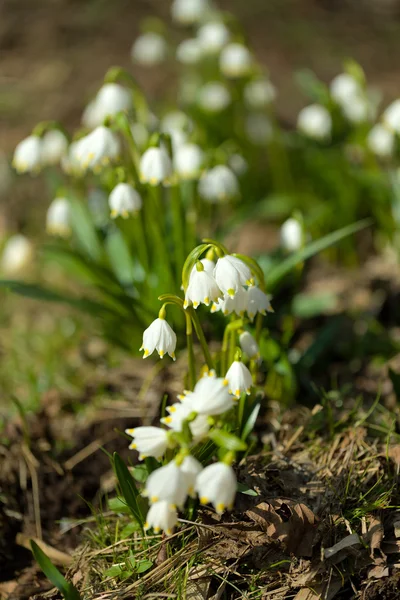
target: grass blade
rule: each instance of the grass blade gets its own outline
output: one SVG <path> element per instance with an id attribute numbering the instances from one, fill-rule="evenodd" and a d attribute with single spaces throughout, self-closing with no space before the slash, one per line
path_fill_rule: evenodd
<path id="1" fill-rule="evenodd" d="M 31 539 L 30 543 L 33 555 L 45 575 L 60 592 L 64 596 L 65 600 L 81 600 L 81 596 L 76 588 L 72 583 L 68 582 L 60 572 L 53 564 L 47 556 L 35 542 Z"/>
<path id="2" fill-rule="evenodd" d="M 134 480 L 125 464 L 118 453 L 114 453 L 113 459 L 115 472 L 124 498 L 132 514 L 143 529 L 146 518 L 147 508 L 147 504 L 144 498 L 140 494 L 137 488 Z"/>

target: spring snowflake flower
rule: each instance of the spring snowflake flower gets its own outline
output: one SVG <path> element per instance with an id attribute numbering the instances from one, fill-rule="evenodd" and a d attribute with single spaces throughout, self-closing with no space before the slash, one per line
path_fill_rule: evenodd
<path id="1" fill-rule="evenodd" d="M 189 455 L 184 458 L 180 467 L 181 471 L 184 475 L 186 479 L 186 483 L 188 490 L 188 492 L 191 497 L 195 497 L 195 485 L 197 477 L 203 469 L 202 464 L 192 456 Z"/>
<path id="2" fill-rule="evenodd" d="M 150 474 L 146 482 L 144 495 L 149 498 L 149 502 L 153 503 L 165 500 L 171 504 L 180 508 L 183 506 L 188 495 L 189 483 L 184 473 L 178 465 L 173 460 L 167 464 L 157 469 Z"/>
<path id="3" fill-rule="evenodd" d="M 148 32 L 139 36 L 134 43 L 131 50 L 131 57 L 133 61 L 143 66 L 153 66 L 161 64 L 166 59 L 168 50 L 166 40 L 160 35 L 154 32 Z"/>
<path id="4" fill-rule="evenodd" d="M 178 521 L 177 512 L 174 506 L 170 504 L 170 502 L 164 500 L 164 501 L 157 502 L 151 505 L 147 514 L 144 529 L 146 530 L 153 528 L 154 532 L 164 531 L 167 535 L 171 535 L 174 528 Z"/>
<path id="5" fill-rule="evenodd" d="M 243 287 L 239 287 L 237 291 L 233 297 L 227 294 L 225 294 L 223 298 L 220 298 L 218 302 L 213 304 L 211 308 L 211 312 L 214 313 L 220 311 L 222 312 L 224 316 L 234 313 L 240 316 L 244 316 L 247 309 L 248 303 L 248 295 L 246 291 Z"/>
<path id="6" fill-rule="evenodd" d="M 59 130 L 53 129 L 46 132 L 42 138 L 41 157 L 42 163 L 45 165 L 51 165 L 58 164 L 66 153 L 68 148 L 68 141 L 65 135 Z"/>
<path id="7" fill-rule="evenodd" d="M 57 235 L 61 237 L 67 237 L 71 234 L 70 215 L 70 205 L 68 199 L 63 197 L 58 197 L 53 200 L 48 209 L 46 217 L 46 227 L 48 234 Z"/>
<path id="8" fill-rule="evenodd" d="M 24 139 L 16 146 L 13 158 L 12 165 L 18 173 L 37 173 L 40 169 L 42 165 L 42 140 L 38 136 L 32 135 Z"/>
<path id="9" fill-rule="evenodd" d="M 256 341 L 252 335 L 249 332 L 245 331 L 240 334 L 239 339 L 240 346 L 243 352 L 251 359 L 259 358 L 260 354 L 259 347 Z"/>
<path id="10" fill-rule="evenodd" d="M 386 158 L 391 157 L 393 153 L 395 148 L 395 137 L 392 131 L 380 124 L 376 124 L 369 132 L 367 138 L 367 145 L 371 151 L 377 156 L 381 158 Z"/>
<path id="11" fill-rule="evenodd" d="M 97 109 L 97 115 L 101 122 L 108 116 L 112 116 L 122 111 L 128 111 L 132 105 L 132 100 L 131 93 L 124 87 L 117 83 L 107 83 L 102 86 L 98 92 L 95 101 Z"/>
<path id="12" fill-rule="evenodd" d="M 191 38 L 184 40 L 177 46 L 176 53 L 176 57 L 177 61 L 185 65 L 194 65 L 198 63 L 201 59 L 203 55 L 202 49 L 198 39 L 194 38 Z"/>
<path id="13" fill-rule="evenodd" d="M 234 361 L 231 365 L 227 372 L 225 377 L 228 381 L 228 389 L 229 393 L 233 395 L 238 399 L 242 393 L 250 394 L 253 383 L 251 374 L 248 368 L 240 361 Z"/>
<path id="14" fill-rule="evenodd" d="M 134 187 L 127 183 L 119 183 L 112 191 L 109 197 L 109 205 L 111 212 L 111 217 L 115 219 L 118 215 L 126 218 L 131 214 L 137 213 L 142 208 L 142 200 L 140 195 Z"/>
<path id="15" fill-rule="evenodd" d="M 199 176 L 204 158 L 204 154 L 200 147 L 195 144 L 187 143 L 178 147 L 175 152 L 174 159 L 174 164 L 175 170 L 181 179 L 194 179 Z"/>
<path id="16" fill-rule="evenodd" d="M 205 304 L 207 307 L 212 302 L 216 302 L 221 294 L 221 292 L 214 278 L 203 267 L 202 263 L 198 263 L 196 266 L 196 271 L 192 270 L 185 296 L 184 309 L 191 305 L 196 309 L 201 303 Z"/>
<path id="17" fill-rule="evenodd" d="M 205 24 L 198 29 L 197 38 L 201 48 L 205 54 L 216 54 L 221 51 L 224 46 L 229 42 L 230 37 L 230 33 L 226 26 L 221 22 L 211 22 Z"/>
<path id="18" fill-rule="evenodd" d="M 174 1 L 171 7 L 171 15 L 174 21 L 182 25 L 193 25 L 201 20 L 210 7 L 209 0 L 174 0 Z"/>
<path id="19" fill-rule="evenodd" d="M 351 75 L 346 73 L 342 73 L 337 76 L 331 81 L 330 88 L 330 92 L 333 99 L 341 106 L 347 104 L 352 101 L 352 99 L 362 94 L 362 89 L 358 81 Z"/>
<path id="20" fill-rule="evenodd" d="M 218 165 L 204 173 L 199 182 L 198 190 L 201 197 L 205 200 L 211 203 L 217 203 L 230 200 L 238 196 L 239 196 L 239 186 L 237 178 L 233 171 L 228 167 L 224 165 Z"/>
<path id="21" fill-rule="evenodd" d="M 120 150 L 119 140 L 115 133 L 105 126 L 99 126 L 93 130 L 90 134 L 81 139 L 75 147 L 74 153 L 76 158 L 79 162 L 82 169 L 91 169 L 95 172 L 101 170 L 101 168 L 107 166 L 118 157 Z"/>
<path id="22" fill-rule="evenodd" d="M 354 124 L 358 124 L 366 121 L 370 118 L 371 114 L 371 107 L 366 97 L 360 96 L 352 98 L 348 103 L 342 105 L 342 111 L 344 115 L 347 120 Z"/>
<path id="23" fill-rule="evenodd" d="M 248 266 L 240 259 L 231 255 L 227 255 L 218 259 L 214 272 L 214 276 L 217 284 L 223 293 L 233 297 L 243 285 L 251 285 L 253 281 L 251 272 Z"/>
<path id="24" fill-rule="evenodd" d="M 211 113 L 219 113 L 226 109 L 231 104 L 231 94 L 225 85 L 217 81 L 212 81 L 203 85 L 198 93 L 198 105 L 203 111 Z"/>
<path id="25" fill-rule="evenodd" d="M 153 352 L 156 349 L 161 359 L 167 352 L 174 361 L 175 359 L 175 351 L 177 338 L 175 333 L 165 319 L 158 317 L 151 324 L 143 333 L 143 343 L 140 350 L 144 350 L 143 358 L 150 356 Z"/>
<path id="26" fill-rule="evenodd" d="M 8 239 L 3 249 L 0 266 L 2 272 L 8 275 L 14 275 L 21 272 L 31 263 L 33 256 L 33 245 L 23 234 L 15 234 Z"/>
<path id="27" fill-rule="evenodd" d="M 168 446 L 168 432 L 165 430 L 157 427 L 149 426 L 143 426 L 130 429 L 126 429 L 124 432 L 133 438 L 132 442 L 129 447 L 129 449 L 136 449 L 139 453 L 139 460 L 142 460 L 147 457 L 152 457 L 159 459 L 164 455 Z"/>
<path id="28" fill-rule="evenodd" d="M 400 133 L 400 99 L 397 99 L 387 107 L 382 116 L 382 120 L 384 125 L 388 127 L 388 129 L 396 133 Z"/>
<path id="29" fill-rule="evenodd" d="M 211 276 L 213 276 L 215 265 L 214 261 L 207 258 L 204 258 L 200 260 L 200 261 L 203 266 L 204 270 L 205 271 Z M 197 273 L 197 270 L 196 265 L 194 265 L 191 272 L 190 276 L 190 280 L 192 278 L 193 274 Z"/>
<path id="30" fill-rule="evenodd" d="M 201 504 L 212 503 L 217 513 L 222 514 L 225 509 L 232 509 L 237 489 L 237 482 L 235 474 L 232 467 L 222 462 L 217 462 L 204 468 L 198 476 L 196 480 L 196 484 L 195 488 L 199 495 Z"/>
<path id="31" fill-rule="evenodd" d="M 330 113 L 324 106 L 317 104 L 312 104 L 302 109 L 299 113 L 297 121 L 297 127 L 304 135 L 317 140 L 325 140 L 330 138 L 332 127 L 332 121 Z"/>
<path id="32" fill-rule="evenodd" d="M 288 218 L 282 225 L 280 231 L 280 243 L 282 248 L 287 252 L 294 252 L 298 250 L 302 247 L 303 243 L 303 234 L 302 227 L 300 223 L 297 219 L 293 218 Z"/>
<path id="33" fill-rule="evenodd" d="M 140 165 L 140 178 L 142 183 L 148 183 L 154 186 L 162 183 L 167 184 L 172 174 L 172 162 L 165 148 L 163 147 L 151 147 L 145 151 L 141 158 Z"/>
<path id="34" fill-rule="evenodd" d="M 220 57 L 220 69 L 225 76 L 231 78 L 237 78 L 247 76 L 251 71 L 253 64 L 253 58 L 248 48 L 242 44 L 238 43 L 231 43 L 222 50 Z"/>
<path id="35" fill-rule="evenodd" d="M 276 89 L 270 81 L 266 79 L 256 79 L 246 84 L 244 91 L 244 98 L 248 107 L 255 110 L 263 109 L 270 105 L 276 99 Z"/>
<path id="36" fill-rule="evenodd" d="M 65 155 L 61 159 L 60 163 L 62 168 L 65 173 L 70 174 L 80 174 L 82 171 L 81 162 L 78 157 L 79 145 L 85 138 L 80 139 L 75 141 L 70 144 L 68 149 Z"/>
<path id="37" fill-rule="evenodd" d="M 228 392 L 228 381 L 222 378 L 217 378 L 215 372 L 211 371 L 210 373 L 203 376 L 196 385 L 193 391 L 193 395 L 190 396 L 190 400 L 193 411 L 201 415 L 213 416 L 222 414 L 232 408 L 233 404 L 232 396 Z"/>
<path id="38" fill-rule="evenodd" d="M 247 305 L 246 309 L 250 320 L 252 321 L 257 313 L 264 315 L 268 312 L 274 312 L 270 303 L 271 297 L 264 293 L 261 289 L 256 286 L 250 286 L 246 292 L 247 296 Z"/>
<path id="39" fill-rule="evenodd" d="M 169 415 L 161 419 L 161 422 L 174 431 L 182 432 L 183 422 L 188 419 L 189 415 L 194 412 L 193 406 L 192 406 L 195 399 L 192 392 L 187 392 L 180 396 L 181 402 L 176 403 L 166 408 Z M 189 422 L 189 427 L 195 443 L 199 442 L 206 437 L 210 428 L 207 415 L 199 415 Z"/>

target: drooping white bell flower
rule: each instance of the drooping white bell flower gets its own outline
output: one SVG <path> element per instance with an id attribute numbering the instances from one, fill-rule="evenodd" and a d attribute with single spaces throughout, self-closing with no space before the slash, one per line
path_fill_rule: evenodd
<path id="1" fill-rule="evenodd" d="M 174 159 L 174 164 L 175 170 L 181 179 L 194 179 L 199 176 L 204 158 L 204 153 L 198 145 L 190 143 L 186 143 L 178 147 L 175 152 Z"/>
<path id="2" fill-rule="evenodd" d="M 129 449 L 136 449 L 139 453 L 139 460 L 142 460 L 147 457 L 152 457 L 159 459 L 164 455 L 168 446 L 168 433 L 166 430 L 152 426 L 142 426 L 137 428 L 126 429 L 125 433 L 133 438 L 131 445 L 130 443 Z"/>
<path id="3" fill-rule="evenodd" d="M 366 121 L 370 118 L 371 114 L 371 107 L 369 102 L 367 98 L 363 96 L 356 96 L 341 106 L 343 114 L 347 120 L 354 124 L 362 123 Z"/>
<path id="4" fill-rule="evenodd" d="M 146 482 L 143 495 L 147 496 L 152 504 L 164 500 L 177 507 L 182 507 L 187 497 L 189 486 L 184 473 L 174 460 L 168 463 L 168 464 L 157 469 L 150 474 Z"/>
<path id="5" fill-rule="evenodd" d="M 0 266 L 2 272 L 12 276 L 21 272 L 31 263 L 33 256 L 33 245 L 23 234 L 15 234 L 8 239 L 3 249 Z"/>
<path id="6" fill-rule="evenodd" d="M 294 252 L 300 249 L 303 245 L 303 232 L 302 227 L 300 223 L 297 219 L 293 218 L 288 218 L 282 225 L 280 231 L 280 243 L 282 248 L 287 252 Z"/>
<path id="7" fill-rule="evenodd" d="M 214 372 L 210 372 L 201 378 L 196 385 L 190 398 L 192 410 L 200 415 L 205 415 L 210 416 L 219 415 L 231 409 L 233 405 L 232 397 L 229 393 L 227 380 L 221 378 L 217 378 Z"/>
<path id="8" fill-rule="evenodd" d="M 297 127 L 304 135 L 317 140 L 325 140 L 330 138 L 332 127 L 332 119 L 330 113 L 324 106 L 317 104 L 313 104 L 304 108 L 299 112 L 297 120 Z"/>
<path id="9" fill-rule="evenodd" d="M 209 10 L 210 6 L 209 0 L 174 0 L 174 1 L 171 7 L 171 15 L 174 21 L 182 25 L 192 25 L 198 22 L 204 18 L 205 13 Z"/>
<path id="10" fill-rule="evenodd" d="M 194 399 L 192 392 L 188 392 L 179 397 L 181 401 L 166 408 L 169 415 L 161 419 L 161 422 L 174 431 L 182 432 L 183 422 L 188 418 L 190 414 L 194 412 L 192 404 Z M 191 432 L 195 443 L 203 439 L 207 435 L 210 428 L 207 415 L 198 415 L 195 419 L 190 421 L 189 426 Z"/>
<path id="11" fill-rule="evenodd" d="M 213 276 L 212 276 L 203 268 L 205 267 L 199 261 L 196 266 L 196 271 L 193 269 L 190 275 L 189 282 L 185 295 L 184 308 L 186 308 L 191 305 L 196 309 L 201 303 L 207 306 L 212 302 L 216 302 L 221 294 L 221 292 Z"/>
<path id="12" fill-rule="evenodd" d="M 189 495 L 192 497 L 195 497 L 195 487 L 196 479 L 199 474 L 203 469 L 202 464 L 192 456 L 189 455 L 185 457 L 180 466 L 181 471 L 184 475 L 186 479 L 186 483 Z"/>
<path id="13" fill-rule="evenodd" d="M 360 84 L 354 77 L 347 73 L 342 73 L 337 76 L 331 81 L 330 88 L 330 92 L 333 99 L 341 106 L 349 103 L 355 97 L 362 94 L 362 89 Z"/>
<path id="14" fill-rule="evenodd" d="M 203 51 L 198 39 L 194 38 L 191 38 L 184 40 L 177 46 L 176 53 L 176 57 L 177 61 L 185 65 L 194 65 L 198 63 L 201 59 L 203 55 Z"/>
<path id="15" fill-rule="evenodd" d="M 270 120 L 265 114 L 259 113 L 254 113 L 247 116 L 245 120 L 245 131 L 248 138 L 253 144 L 262 146 L 267 144 L 271 139 L 273 135 L 273 128 Z"/>
<path id="16" fill-rule="evenodd" d="M 166 114 L 161 120 L 160 127 L 161 132 L 166 133 L 170 135 L 174 151 L 175 153 L 179 147 L 187 142 L 188 133 L 193 129 L 193 122 L 184 111 L 173 111 Z"/>
<path id="17" fill-rule="evenodd" d="M 369 132 L 367 138 L 367 145 L 371 151 L 377 156 L 381 158 L 387 158 L 393 155 L 395 145 L 395 137 L 394 133 L 382 125 L 377 123 Z"/>
<path id="18" fill-rule="evenodd" d="M 271 297 L 263 292 L 261 289 L 256 286 L 250 286 L 247 290 L 247 306 L 246 310 L 250 320 L 252 321 L 257 313 L 264 315 L 268 312 L 273 312 L 273 310 L 270 301 Z"/>
<path id="19" fill-rule="evenodd" d="M 253 386 L 253 382 L 251 374 L 248 368 L 240 361 L 235 360 L 231 365 L 227 372 L 225 377 L 228 381 L 228 389 L 229 393 L 235 396 L 235 398 L 239 399 L 242 393 L 251 394 L 251 387 Z"/>
<path id="20" fill-rule="evenodd" d="M 40 170 L 42 163 L 42 140 L 38 136 L 32 135 L 24 139 L 16 146 L 12 162 L 12 165 L 18 173 L 36 173 Z"/>
<path id="21" fill-rule="evenodd" d="M 382 120 L 384 125 L 388 127 L 392 131 L 396 133 L 400 133 L 400 99 L 397 99 L 387 107 L 382 116 Z"/>
<path id="22" fill-rule="evenodd" d="M 146 530 L 153 528 L 154 532 L 157 533 L 163 531 L 168 535 L 172 534 L 174 528 L 178 521 L 178 518 L 176 508 L 168 501 L 164 500 L 155 503 L 151 505 L 147 514 L 144 529 Z"/>
<path id="23" fill-rule="evenodd" d="M 143 66 L 153 66 L 161 64 L 166 59 L 168 51 L 167 43 L 164 37 L 154 32 L 148 32 L 139 36 L 134 43 L 131 50 L 131 57 L 133 61 Z"/>
<path id="24" fill-rule="evenodd" d="M 250 73 L 253 65 L 253 58 L 251 53 L 247 47 L 239 43 L 231 43 L 222 50 L 220 57 L 220 68 L 222 73 L 229 78 L 238 78 L 246 76 Z"/>
<path id="25" fill-rule="evenodd" d="M 224 294 L 227 294 L 232 297 L 236 294 L 241 287 L 252 284 L 252 274 L 249 267 L 240 259 L 231 255 L 227 255 L 218 259 L 214 272 L 214 277 L 218 286 Z"/>
<path id="26" fill-rule="evenodd" d="M 68 148 L 68 141 L 65 135 L 59 129 L 51 129 L 45 133 L 42 139 L 42 149 L 41 147 L 42 163 L 45 165 L 53 165 L 58 164 L 66 153 Z"/>
<path id="27" fill-rule="evenodd" d="M 237 178 L 233 171 L 228 167 L 224 165 L 218 165 L 204 173 L 199 182 L 198 189 L 200 196 L 205 200 L 211 203 L 217 203 L 231 200 L 239 195 L 239 186 Z"/>
<path id="28" fill-rule="evenodd" d="M 58 197 L 53 200 L 48 209 L 46 217 L 46 229 L 49 234 L 53 235 L 57 235 L 61 237 L 67 237 L 71 234 L 70 213 L 70 205 L 68 199 L 64 197 Z"/>
<path id="29" fill-rule="evenodd" d="M 249 108 L 256 110 L 262 109 L 270 105 L 276 99 L 276 89 L 270 81 L 266 79 L 256 79 L 246 84 L 244 91 L 244 98 L 246 103 Z"/>
<path id="30" fill-rule="evenodd" d="M 227 294 L 224 295 L 224 297 L 219 299 L 218 302 L 212 305 L 211 312 L 213 313 L 221 311 L 225 317 L 230 314 L 235 313 L 239 316 L 244 316 L 247 309 L 248 301 L 248 295 L 246 291 L 243 287 L 239 287 L 237 291 L 233 297 Z"/>
<path id="31" fill-rule="evenodd" d="M 89 129 L 93 129 L 102 124 L 102 120 L 101 118 L 99 105 L 96 102 L 94 98 L 93 100 L 88 103 L 85 108 L 81 117 L 81 121 L 84 126 Z"/>
<path id="32" fill-rule="evenodd" d="M 96 96 L 95 101 L 97 108 L 97 113 L 100 123 L 108 116 L 112 116 L 122 111 L 128 111 L 132 106 L 132 97 L 130 92 L 120 84 L 116 83 L 106 83 L 101 87 Z"/>
<path id="33" fill-rule="evenodd" d="M 112 191 L 109 197 L 109 205 L 111 212 L 111 217 L 114 218 L 121 216 L 127 219 L 129 215 L 137 213 L 142 207 L 142 199 L 140 195 L 134 187 L 127 183 L 119 183 Z"/>
<path id="34" fill-rule="evenodd" d="M 143 358 L 150 356 L 153 352 L 156 349 L 161 359 L 167 352 L 174 361 L 175 359 L 175 351 L 177 338 L 175 333 L 171 327 L 164 318 L 157 317 L 143 333 L 143 342 L 140 350 L 144 350 Z"/>
<path id="35" fill-rule="evenodd" d="M 171 160 L 165 148 L 163 147 L 150 147 L 143 154 L 140 161 L 140 179 L 142 183 L 148 183 L 154 186 L 162 183 L 166 184 L 168 183 L 173 172 Z"/>
<path id="36" fill-rule="evenodd" d="M 214 261 L 207 258 L 204 258 L 200 260 L 204 268 L 204 272 L 205 271 L 211 276 L 213 276 L 214 269 L 215 267 L 215 263 Z M 197 273 L 197 270 L 196 265 L 194 265 L 191 272 L 190 276 L 190 280 L 192 278 L 193 274 Z"/>
<path id="37" fill-rule="evenodd" d="M 240 346 L 243 352 L 251 359 L 259 358 L 260 353 L 258 344 L 253 336 L 249 332 L 245 331 L 240 334 L 239 339 Z"/>
<path id="38" fill-rule="evenodd" d="M 82 169 L 90 169 L 96 172 L 107 166 L 118 157 L 120 150 L 120 144 L 117 135 L 108 128 L 104 126 L 98 126 L 89 134 L 80 140 L 75 147 L 74 154 L 76 158 L 79 162 Z"/>
<path id="39" fill-rule="evenodd" d="M 224 46 L 229 42 L 230 36 L 230 32 L 223 22 L 214 21 L 216 22 L 210 22 L 205 24 L 200 27 L 197 33 L 197 38 L 201 48 L 205 54 L 216 54 L 221 51 Z"/>
<path id="40" fill-rule="evenodd" d="M 217 81 L 212 81 L 203 85 L 198 92 L 198 105 L 203 111 L 216 114 L 221 112 L 229 106 L 231 102 L 231 94 L 225 85 Z"/>
<path id="41" fill-rule="evenodd" d="M 197 477 L 195 489 L 198 492 L 201 504 L 212 503 L 217 513 L 219 514 L 223 513 L 225 509 L 232 509 L 237 489 L 237 482 L 235 474 L 232 467 L 222 462 L 217 462 L 204 468 Z"/>
<path id="42" fill-rule="evenodd" d="M 65 173 L 70 174 L 81 174 L 83 170 L 81 166 L 81 162 L 78 157 L 78 153 L 80 144 L 85 138 L 80 139 L 75 141 L 70 144 L 68 150 L 65 155 L 61 159 L 61 166 Z"/>

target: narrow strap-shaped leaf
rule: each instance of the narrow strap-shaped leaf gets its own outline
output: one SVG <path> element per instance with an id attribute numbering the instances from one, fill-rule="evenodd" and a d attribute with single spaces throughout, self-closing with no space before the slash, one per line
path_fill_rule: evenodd
<path id="1" fill-rule="evenodd" d="M 60 572 L 53 564 L 47 556 L 35 542 L 32 540 L 30 541 L 32 552 L 42 571 L 55 587 L 59 590 L 66 600 L 81 600 L 81 596 L 76 588 L 72 583 L 68 582 Z"/>
<path id="2" fill-rule="evenodd" d="M 114 468 L 122 493 L 131 512 L 142 528 L 143 528 L 145 522 L 147 510 L 147 504 L 144 498 L 140 494 L 137 488 L 134 480 L 125 464 L 118 453 L 114 453 L 113 460 L 114 458 Z"/>

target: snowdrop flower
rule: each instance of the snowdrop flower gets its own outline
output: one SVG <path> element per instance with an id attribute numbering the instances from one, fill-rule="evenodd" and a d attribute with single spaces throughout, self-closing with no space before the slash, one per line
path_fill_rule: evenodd
<path id="1" fill-rule="evenodd" d="M 200 90 L 198 94 L 198 105 L 203 111 L 213 113 L 219 113 L 228 107 L 231 102 L 231 97 L 230 93 L 225 85 L 217 81 L 212 81 L 205 84 Z"/>
<path id="2" fill-rule="evenodd" d="M 245 331 L 240 334 L 239 339 L 240 346 L 242 350 L 250 359 L 259 358 L 259 347 L 256 341 L 252 335 L 249 332 Z"/>
<path id="3" fill-rule="evenodd" d="M 143 342 L 140 350 L 144 350 L 143 358 L 150 356 L 153 352 L 156 349 L 161 359 L 167 352 L 174 361 L 175 359 L 175 351 L 177 338 L 175 333 L 171 327 L 164 318 L 161 316 L 154 320 L 148 328 L 143 332 Z"/>
<path id="4" fill-rule="evenodd" d="M 300 131 L 307 136 L 317 140 L 324 140 L 330 138 L 332 126 L 332 121 L 330 113 L 324 106 L 317 104 L 312 104 L 302 109 L 298 115 L 297 126 Z"/>
<path id="5" fill-rule="evenodd" d="M 108 128 L 104 126 L 99 126 L 86 136 L 79 141 L 75 148 L 74 153 L 80 164 L 83 169 L 90 169 L 97 171 L 108 165 L 117 158 L 120 150 L 119 138 Z"/>
<path id="6" fill-rule="evenodd" d="M 171 535 L 174 528 L 178 521 L 177 512 L 175 508 L 167 501 L 162 501 L 152 504 L 150 507 L 146 517 L 146 521 L 144 525 L 145 530 L 152 528 L 156 534 L 161 530 L 165 532 L 167 535 Z"/>
<path id="7" fill-rule="evenodd" d="M 199 262 L 196 265 L 196 271 L 192 270 L 189 280 L 189 284 L 186 291 L 185 296 L 184 309 L 192 304 L 195 309 L 202 303 L 209 307 L 210 302 L 214 302 L 218 300 L 221 292 L 215 280 L 204 268 L 203 263 Z"/>
<path id="8" fill-rule="evenodd" d="M 340 105 L 345 105 L 352 101 L 353 98 L 363 93 L 363 91 L 358 81 L 351 75 L 346 73 L 342 73 L 335 77 L 332 81 L 330 85 L 330 90 L 332 98 Z"/>
<path id="9" fill-rule="evenodd" d="M 252 285 L 252 275 L 248 266 L 240 259 L 231 255 L 227 255 L 218 259 L 214 272 L 214 277 L 219 287 L 223 293 L 233 297 L 243 285 Z"/>
<path id="10" fill-rule="evenodd" d="M 201 59 L 203 54 L 201 46 L 197 38 L 190 38 L 185 40 L 184 40 L 177 46 L 176 53 L 176 57 L 177 61 L 185 65 L 194 65 L 198 63 Z"/>
<path id="11" fill-rule="evenodd" d="M 248 75 L 253 65 L 253 58 L 247 47 L 239 43 L 231 43 L 222 50 L 220 57 L 220 69 L 225 76 L 231 78 L 239 78 Z"/>
<path id="12" fill-rule="evenodd" d="M 150 474 L 146 482 L 144 495 L 149 498 L 149 502 L 153 503 L 165 500 L 171 504 L 178 507 L 182 507 L 186 499 L 188 493 L 189 485 L 184 473 L 178 465 L 173 460 L 167 464 L 157 469 Z"/>
<path id="13" fill-rule="evenodd" d="M 53 165 L 59 163 L 64 155 L 66 154 L 68 147 L 68 141 L 65 135 L 60 130 L 52 129 L 45 133 L 42 139 L 41 155 L 43 164 L 48 165 Z"/>
<path id="14" fill-rule="evenodd" d="M 204 154 L 200 147 L 195 144 L 186 143 L 177 148 L 174 157 L 174 165 L 176 173 L 180 176 L 181 179 L 194 179 L 199 176 L 204 158 Z"/>
<path id="15" fill-rule="evenodd" d="M 396 99 L 392 104 L 390 104 L 382 115 L 383 124 L 387 126 L 390 130 L 396 133 L 400 133 L 400 99 Z"/>
<path id="16" fill-rule="evenodd" d="M 23 234 L 15 234 L 8 239 L 3 249 L 1 260 L 1 268 L 2 272 L 8 275 L 13 275 L 19 273 L 24 270 L 31 261 L 33 257 L 33 245 Z"/>
<path id="17" fill-rule="evenodd" d="M 143 426 L 130 429 L 126 429 L 125 433 L 133 438 L 132 442 L 129 447 L 129 449 L 136 449 L 139 453 L 139 460 L 142 460 L 147 457 L 152 457 L 159 459 L 164 455 L 168 446 L 168 432 L 165 430 L 157 427 L 149 426 Z"/>
<path id="18" fill-rule="evenodd" d="M 236 294 L 232 297 L 226 293 L 222 299 L 220 298 L 218 302 L 213 304 L 211 309 L 211 313 L 216 313 L 214 312 L 221 311 L 225 317 L 230 314 L 235 313 L 239 316 L 243 316 L 246 312 L 248 301 L 248 297 L 247 293 L 243 287 L 239 287 Z"/>
<path id="19" fill-rule="evenodd" d="M 376 124 L 369 132 L 367 138 L 367 145 L 372 152 L 376 155 L 381 158 L 385 158 L 389 157 L 393 154 L 395 146 L 395 137 L 392 131 L 388 130 L 387 128 L 380 124 Z"/>
<path id="20" fill-rule="evenodd" d="M 42 141 L 38 136 L 32 135 L 23 140 L 16 146 L 13 158 L 12 165 L 18 173 L 27 173 L 25 172 L 35 173 L 40 170 L 42 157 Z"/>
<path id="21" fill-rule="evenodd" d="M 46 227 L 48 234 L 57 235 L 61 237 L 68 237 L 71 232 L 70 217 L 70 205 L 68 199 L 63 197 L 58 197 L 53 200 L 48 209 L 46 217 Z"/>
<path id="22" fill-rule="evenodd" d="M 184 459 L 180 467 L 181 468 L 181 472 L 185 475 L 188 492 L 191 497 L 195 497 L 195 485 L 196 479 L 199 474 L 203 469 L 203 467 L 200 462 L 190 455 L 187 455 Z"/>
<path id="23" fill-rule="evenodd" d="M 140 195 L 134 187 L 127 183 L 119 183 L 112 191 L 109 197 L 109 205 L 111 212 L 111 217 L 115 219 L 118 215 L 126 218 L 131 214 L 137 213 L 142 208 L 142 199 Z"/>
<path id="24" fill-rule="evenodd" d="M 221 51 L 223 47 L 227 44 L 230 38 L 230 33 L 226 26 L 221 22 L 210 22 L 200 27 L 197 34 L 197 38 L 201 48 L 205 54 L 215 54 Z"/>
<path id="25" fill-rule="evenodd" d="M 214 261 L 207 258 L 204 258 L 200 260 L 200 261 L 203 266 L 204 270 L 205 271 L 211 276 L 213 276 L 215 265 Z M 190 277 L 191 280 L 192 276 L 198 272 L 196 265 L 194 265 L 191 272 Z"/>
<path id="26" fill-rule="evenodd" d="M 252 322 L 257 313 L 264 315 L 266 315 L 266 312 L 274 312 L 270 303 L 270 297 L 266 294 L 259 288 L 255 286 L 250 286 L 246 292 L 247 296 L 247 314 Z"/>
<path id="27" fill-rule="evenodd" d="M 204 16 L 204 14 L 210 7 L 208 0 L 174 0 L 174 1 L 171 7 L 171 13 L 173 20 L 182 25 L 192 25 L 200 21 Z"/>
<path id="28" fill-rule="evenodd" d="M 244 89 L 244 98 L 248 107 L 256 110 L 265 108 L 275 100 L 276 96 L 276 89 L 271 82 L 266 79 L 257 79 L 247 83 Z"/>
<path id="29" fill-rule="evenodd" d="M 237 176 L 241 176 L 245 174 L 248 170 L 248 164 L 244 157 L 239 154 L 235 153 L 230 156 L 228 160 L 229 167 L 232 169 Z"/>
<path id="30" fill-rule="evenodd" d="M 210 373 L 203 376 L 196 385 L 190 398 L 191 405 L 193 411 L 201 415 L 213 416 L 222 414 L 232 408 L 233 404 L 232 398 L 228 390 L 228 381 L 222 378 L 217 378 L 215 372 L 211 371 Z"/>
<path id="31" fill-rule="evenodd" d="M 237 489 L 237 482 L 235 474 L 232 467 L 222 462 L 218 462 L 208 466 L 201 471 L 196 480 L 196 490 L 199 495 L 201 504 L 212 503 L 217 513 L 220 514 L 226 509 L 232 509 Z"/>
<path id="32" fill-rule="evenodd" d="M 204 173 L 199 182 L 198 190 L 201 197 L 205 200 L 211 203 L 217 203 L 233 199 L 239 195 L 239 185 L 236 176 L 230 168 L 224 165 L 218 165 Z"/>
<path id="33" fill-rule="evenodd" d="M 265 145 L 272 137 L 273 133 L 273 129 L 271 123 L 269 119 L 266 115 L 261 113 L 259 114 L 255 113 L 247 116 L 245 122 L 245 128 L 246 134 L 249 140 L 256 145 Z"/>
<path id="34" fill-rule="evenodd" d="M 167 184 L 172 174 L 172 162 L 165 148 L 163 147 L 151 147 L 145 151 L 140 160 L 140 179 L 142 183 L 148 183 L 154 186 L 162 183 Z"/>
<path id="35" fill-rule="evenodd" d="M 227 372 L 225 377 L 228 381 L 228 389 L 229 393 L 235 396 L 235 398 L 239 399 L 242 393 L 250 394 L 253 383 L 251 374 L 248 368 L 240 361 L 235 360 L 231 365 Z"/>
<path id="36" fill-rule="evenodd" d="M 154 66 L 163 62 L 167 56 L 167 44 L 165 38 L 154 32 L 148 32 L 139 36 L 134 43 L 131 50 L 131 57 L 133 61 L 143 66 Z"/>
<path id="37" fill-rule="evenodd" d="M 132 100 L 131 93 L 124 87 L 117 83 L 107 83 L 102 86 L 98 92 L 95 101 L 98 113 L 97 114 L 101 122 L 108 116 L 112 116 L 122 111 L 127 111 L 132 105 Z"/>
<path id="38" fill-rule="evenodd" d="M 280 239 L 281 247 L 287 252 L 294 252 L 300 249 L 303 245 L 303 234 L 302 227 L 300 223 L 297 219 L 293 218 L 288 218 L 282 225 L 280 231 Z"/>

